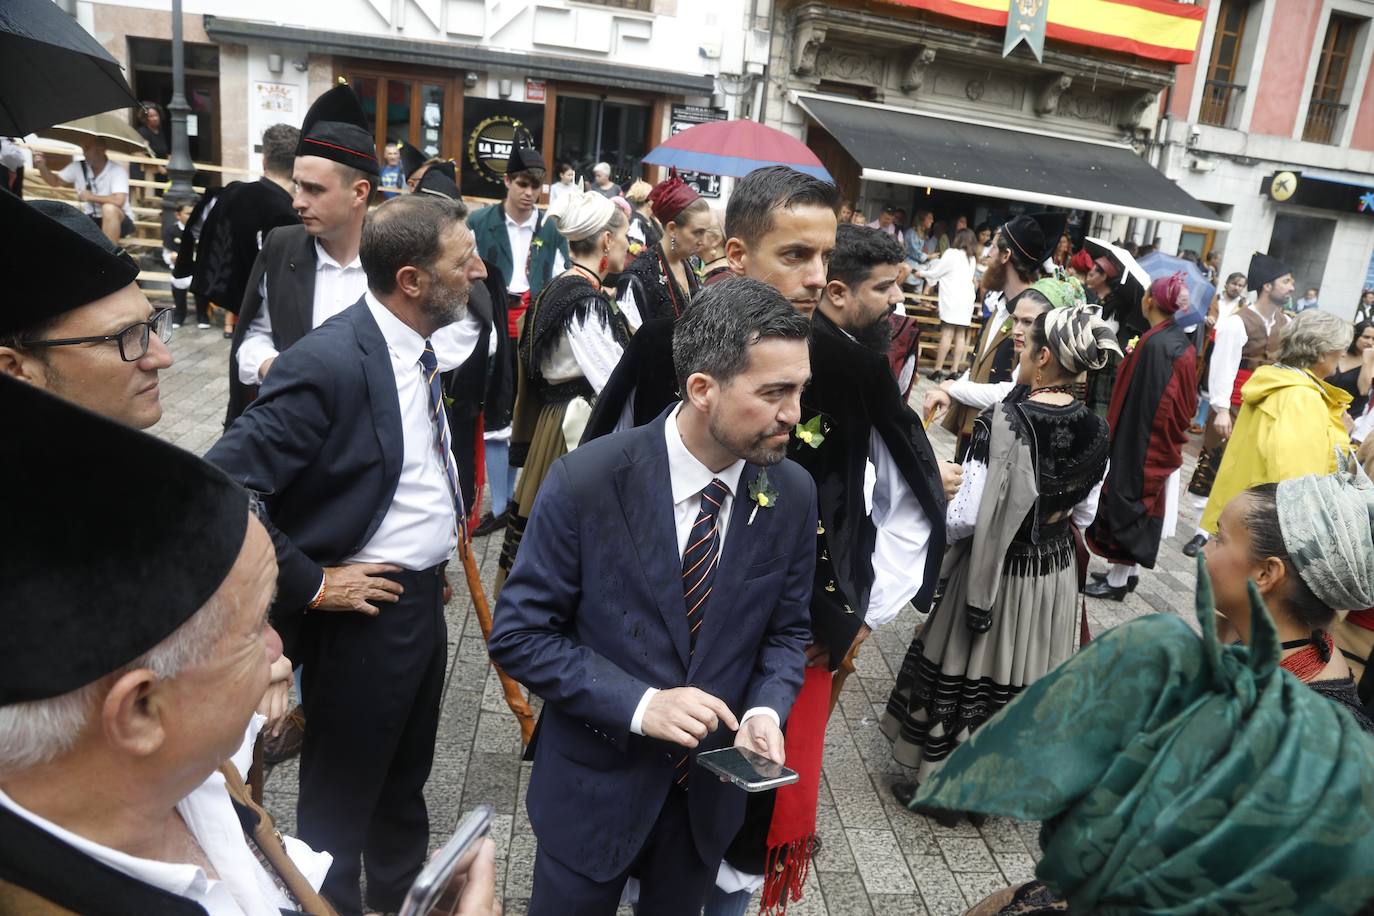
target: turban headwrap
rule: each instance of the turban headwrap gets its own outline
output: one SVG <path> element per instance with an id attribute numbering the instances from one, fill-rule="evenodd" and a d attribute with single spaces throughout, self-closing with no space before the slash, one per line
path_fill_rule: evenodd
<path id="1" fill-rule="evenodd" d="M 656 184 L 650 192 L 647 199 L 652 204 L 654 216 L 663 224 L 676 220 L 683 210 L 701 198 L 695 189 L 688 185 L 674 172 L 669 178 Z"/>
<path id="2" fill-rule="evenodd" d="M 617 207 L 611 200 L 596 192 L 574 190 L 559 198 L 547 211 L 548 218 L 554 220 L 560 233 L 570 241 L 580 241 L 591 237 L 604 230 L 611 221 Z"/>
<path id="3" fill-rule="evenodd" d="M 1099 317 L 1097 307 L 1079 306 L 1052 310 L 1045 315 L 1046 342 L 1058 362 L 1072 374 L 1104 368 L 1111 353 L 1122 354 L 1111 327 Z"/>
<path id="4" fill-rule="evenodd" d="M 1154 280 L 1150 287 L 1150 294 L 1159 309 L 1165 312 L 1172 314 L 1177 312 L 1188 304 L 1188 290 L 1184 273 L 1180 271 L 1171 275 Z"/>
<path id="5" fill-rule="evenodd" d="M 1107 278 L 1109 280 L 1114 280 L 1121 275 L 1121 267 L 1111 258 L 1104 255 L 1096 259 L 1095 264 Z"/>
<path id="6" fill-rule="evenodd" d="M 1374 606 L 1374 520 L 1374 484 L 1356 461 L 1350 460 L 1351 469 L 1324 476 L 1311 475 L 1279 482 L 1276 491 L 1277 513 L 1284 544 L 1300 577 L 1317 598 L 1333 610 L 1360 610 Z"/>
<path id="7" fill-rule="evenodd" d="M 1086 297 L 1081 284 L 1076 278 L 1062 279 L 1055 277 L 1045 277 L 1032 284 L 1031 288 L 1042 294 L 1050 303 L 1052 308 L 1059 309 L 1085 305 Z"/>
<path id="8" fill-rule="evenodd" d="M 1092 268 L 1093 264 L 1093 258 L 1084 248 L 1073 255 L 1070 262 L 1070 266 L 1075 270 L 1086 275 Z"/>

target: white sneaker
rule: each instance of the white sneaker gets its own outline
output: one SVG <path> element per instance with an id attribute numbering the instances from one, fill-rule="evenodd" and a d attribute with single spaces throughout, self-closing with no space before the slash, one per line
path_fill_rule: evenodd
<path id="1" fill-rule="evenodd" d="M 183 326 L 179 323 L 174 322 L 172 325 L 173 330 L 179 329 Z"/>
<path id="2" fill-rule="evenodd" d="M 197 327 L 202 330 L 210 328 L 212 326 L 208 323 L 198 323 Z"/>

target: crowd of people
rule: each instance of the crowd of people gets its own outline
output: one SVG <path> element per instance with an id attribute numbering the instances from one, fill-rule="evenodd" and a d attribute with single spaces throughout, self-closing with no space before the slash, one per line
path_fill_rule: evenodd
<path id="1" fill-rule="evenodd" d="M 737 180 L 722 216 L 677 176 L 622 192 L 604 169 L 583 189 L 558 168 L 548 209 L 537 205 L 550 176 L 540 150 L 512 147 L 500 202 L 469 212 L 451 164 L 402 144 L 377 157 L 369 117 L 343 84 L 315 101 L 301 127 L 266 130 L 261 180 L 231 184 L 183 215 L 166 246 L 190 294 L 234 310 L 224 434 L 202 460 L 152 437 L 173 326 L 187 314 L 152 306 L 136 284 L 138 268 L 106 232 L 116 215 L 0 194 L 10 256 L 67 270 L 16 272 L 17 291 L 0 312 L 0 403 L 18 431 L 0 452 L 10 479 L 62 484 L 15 487 L 16 531 L 0 554 L 0 576 L 11 588 L 0 667 L 0 910 L 7 912 L 395 913 L 431 852 L 425 788 L 434 760 L 449 645 L 444 609 L 474 536 L 502 537 L 487 650 L 500 673 L 542 700 L 526 806 L 537 843 L 528 913 L 735 916 L 800 900 L 814 854 L 827 722 L 867 640 L 910 603 L 922 616 L 879 723 L 907 777 L 891 787 L 901 806 L 946 825 L 998 815 L 1043 822 L 1037 881 L 993 893 L 976 913 L 1120 911 L 1358 913 L 1369 909 L 1370 651 L 1374 640 L 1374 487 L 1352 451 L 1352 395 L 1369 396 L 1374 333 L 1316 307 L 1287 316 L 1292 272 L 1262 252 L 1218 293 L 1200 332 L 1179 325 L 1192 303 L 1184 274 L 1148 275 L 1119 247 L 1074 252 L 1062 213 L 1031 213 L 978 229 L 892 212 L 864 226 L 833 184 L 780 165 Z M 1175 531 L 1202 374 L 1212 412 L 1190 491 L 1199 502 L 1197 632 L 1174 615 L 1156 615 L 1091 636 L 1082 595 L 1122 601 Z M 961 370 L 978 283 L 994 297 L 969 365 L 908 406 L 916 356 L 896 344 L 907 289 L 938 281 L 942 338 L 934 369 Z M 295 837 L 281 837 L 261 802 L 255 745 L 272 761 L 300 751 Z M 788 767 L 795 783 L 749 794 L 696 764 L 701 753 L 734 747 Z M 499 913 L 490 840 L 454 881 L 447 910 L 465 916 Z M 959 441 L 954 463 L 937 458 L 925 426 L 939 416 Z M 198 563 L 166 563 L 194 539 Z M 1092 554 L 1109 568 L 1090 582 Z"/>

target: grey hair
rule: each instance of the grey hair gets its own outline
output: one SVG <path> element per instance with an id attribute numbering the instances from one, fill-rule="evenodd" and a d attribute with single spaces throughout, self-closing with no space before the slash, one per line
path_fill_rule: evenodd
<path id="1" fill-rule="evenodd" d="M 673 330 L 673 359 L 680 392 L 685 392 L 687 379 L 696 372 L 708 375 L 725 387 L 749 366 L 749 347 L 768 339 L 809 340 L 810 321 L 794 309 L 790 302 L 771 286 L 746 277 L 735 277 L 701 289 Z"/>
<path id="2" fill-rule="evenodd" d="M 51 762 L 70 750 L 87 728 L 113 683 L 127 672 L 147 668 L 158 680 L 170 680 L 185 670 L 207 662 L 228 628 L 231 613 L 238 604 L 218 591 L 202 607 L 171 634 L 146 653 L 113 672 L 79 688 L 58 696 L 0 706 L 0 777 Z"/>
<path id="3" fill-rule="evenodd" d="M 431 195 L 407 194 L 391 199 L 370 211 L 364 219 L 359 255 L 370 289 L 375 293 L 385 295 L 395 292 L 397 271 L 411 265 L 432 275 L 442 250 L 443 235 L 454 224 L 466 219 L 468 210 L 465 203 Z"/>
<path id="4" fill-rule="evenodd" d="M 1279 349 L 1278 361 L 1294 368 L 1306 369 L 1312 367 L 1326 354 L 1335 350 L 1345 351 L 1349 345 L 1354 331 L 1351 322 L 1332 313 L 1319 309 L 1310 309 L 1297 314 L 1282 332 Z"/>
<path id="5" fill-rule="evenodd" d="M 598 162 L 593 167 L 593 174 L 603 172 L 609 176 L 611 173 L 611 168 L 608 162 Z"/>

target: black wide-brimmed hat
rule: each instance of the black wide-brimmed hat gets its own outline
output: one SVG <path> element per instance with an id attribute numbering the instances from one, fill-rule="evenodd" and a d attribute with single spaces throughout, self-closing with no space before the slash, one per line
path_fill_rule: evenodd
<path id="1" fill-rule="evenodd" d="M 340 83 L 321 95 L 308 110 L 301 128 L 301 138 L 296 151 L 297 156 L 316 156 L 338 162 L 374 176 L 381 174 L 372 129 L 357 96 L 348 85 Z"/>
<path id="2" fill-rule="evenodd" d="M 1247 289 L 1253 291 L 1259 291 L 1264 285 L 1292 272 L 1290 269 L 1279 260 L 1261 252 L 1256 252 L 1252 255 L 1247 274 Z"/>
<path id="3" fill-rule="evenodd" d="M 1017 216 L 1002 226 L 1002 233 L 1012 250 L 1016 251 L 1023 260 L 1039 265 L 1052 254 L 1067 225 L 1067 214 L 1060 212 L 1038 212 Z"/>
<path id="4" fill-rule="evenodd" d="M 462 199 L 461 194 L 453 178 L 453 163 L 448 162 L 436 164 L 427 170 L 416 186 L 415 193 L 419 193 L 443 197 L 447 199 L 457 201 Z"/>
<path id="5" fill-rule="evenodd" d="M 0 412 L 8 431 L 0 445 L 0 477 L 9 482 L 5 503 L 10 530 L 0 550 L 0 634 L 0 706 L 58 696 L 94 682 L 154 648 L 196 613 L 222 585 L 238 558 L 248 529 L 250 496 L 221 471 L 187 451 L 76 406 L 30 384 L 0 374 Z M 195 544 L 195 563 L 168 562 L 190 544 Z"/>
<path id="6" fill-rule="evenodd" d="M 0 301 L 0 334 L 11 334 L 50 320 L 63 313 L 117 292 L 135 281 L 140 270 L 133 258 L 109 240 L 94 222 L 80 210 L 62 201 L 41 200 L 28 203 L 0 188 L 0 249 L 13 269 L 8 271 L 4 294 Z"/>
<path id="7" fill-rule="evenodd" d="M 524 171 L 534 171 L 547 172 L 546 165 L 539 150 L 531 148 L 526 148 L 514 145 L 510 154 L 505 174 L 509 176 Z"/>

